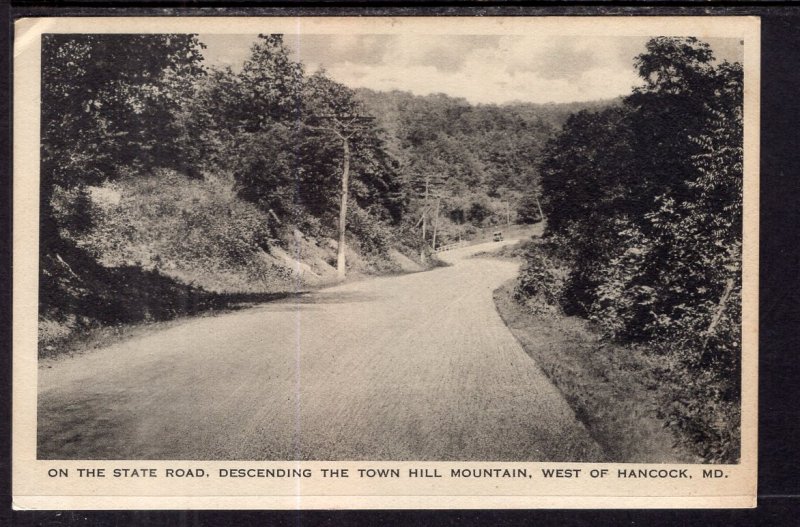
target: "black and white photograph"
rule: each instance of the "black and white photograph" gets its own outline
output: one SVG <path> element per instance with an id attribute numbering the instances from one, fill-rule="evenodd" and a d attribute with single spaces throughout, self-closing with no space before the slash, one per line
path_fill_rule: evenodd
<path id="1" fill-rule="evenodd" d="M 283 459 L 666 461 L 734 462 L 738 459 L 742 189 L 742 95 L 741 42 L 677 38 L 538 39 L 435 35 L 424 38 L 306 35 L 57 35 L 43 38 L 40 326 L 39 454 L 43 458 Z"/>
<path id="2" fill-rule="evenodd" d="M 521 476 L 490 463 L 611 463 L 734 466 L 742 462 L 745 41 L 740 37 L 661 33 L 655 23 L 650 34 L 426 33 L 250 31 L 176 32 L 46 32 L 41 33 L 38 216 L 35 460 L 281 461 L 287 477 L 304 477 L 302 461 L 462 462 L 459 477 L 498 479 Z"/>

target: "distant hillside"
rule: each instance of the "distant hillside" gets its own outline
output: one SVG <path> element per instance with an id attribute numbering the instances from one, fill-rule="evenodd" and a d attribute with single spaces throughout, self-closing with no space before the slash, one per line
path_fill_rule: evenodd
<path id="1" fill-rule="evenodd" d="M 528 118 L 540 118 L 545 122 L 555 127 L 560 129 L 571 114 L 584 110 L 595 112 L 613 106 L 617 106 L 622 104 L 622 98 L 578 102 L 560 103 L 546 103 L 542 104 L 521 102 L 505 104 L 501 106 Z"/>
<path id="2" fill-rule="evenodd" d="M 599 111 L 611 106 L 617 106 L 622 104 L 622 98 L 618 98 L 564 103 L 544 103 L 514 102 L 503 104 L 482 104 L 472 105 L 466 99 L 448 96 L 444 94 L 438 94 L 423 96 L 417 96 L 408 91 L 394 90 L 386 92 L 373 90 L 366 88 L 359 88 L 355 90 L 357 98 L 376 114 L 381 122 L 386 124 L 392 121 L 390 114 L 402 111 L 403 105 L 413 100 L 425 100 L 434 105 L 436 100 L 445 106 L 452 105 L 473 108 L 471 109 L 497 108 L 518 116 L 527 121 L 533 121 L 540 120 L 556 128 L 560 128 L 571 114 L 584 110 L 593 111 Z M 387 131 L 393 132 L 394 130 L 387 127 Z"/>
<path id="3" fill-rule="evenodd" d="M 441 94 L 418 96 L 402 91 L 379 92 L 359 88 L 355 93 L 357 99 L 385 132 L 387 149 L 396 159 L 404 177 L 412 210 L 423 208 L 425 181 L 435 194 L 442 197 L 442 236 L 469 235 L 470 228 L 502 224 L 510 221 L 535 219 L 538 214 L 534 200 L 539 191 L 538 165 L 543 147 L 560 129 L 570 114 L 584 109 L 597 110 L 616 104 L 615 100 L 582 103 L 552 104 L 517 103 L 504 105 L 472 105 L 465 100 Z"/>

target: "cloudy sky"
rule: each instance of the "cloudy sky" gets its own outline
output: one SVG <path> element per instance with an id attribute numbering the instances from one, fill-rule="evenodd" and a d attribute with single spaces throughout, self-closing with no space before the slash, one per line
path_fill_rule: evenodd
<path id="1" fill-rule="evenodd" d="M 628 93 L 639 82 L 633 67 L 633 58 L 644 51 L 645 37 L 569 37 L 438 35 L 306 35 L 287 35 L 286 41 L 309 73 L 323 66 L 332 78 L 350 87 L 365 87 L 377 90 L 399 89 L 422 95 L 440 92 L 476 103 L 505 103 L 515 101 L 543 103 L 581 101 L 611 98 Z M 217 35 L 201 34 L 199 39 L 207 45 L 204 55 L 209 65 L 239 68 L 256 38 L 252 35 Z M 742 47 L 737 39 L 709 39 L 717 59 L 741 61 Z"/>

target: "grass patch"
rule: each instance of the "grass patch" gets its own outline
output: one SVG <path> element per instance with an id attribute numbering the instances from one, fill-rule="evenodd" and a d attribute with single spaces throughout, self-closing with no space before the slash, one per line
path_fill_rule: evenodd
<path id="1" fill-rule="evenodd" d="M 495 304 L 502 318 L 528 354 L 532 357 L 563 394 L 577 416 L 604 450 L 609 462 L 632 462 L 643 463 L 666 462 L 684 463 L 701 461 L 678 447 L 673 434 L 657 416 L 658 401 L 663 400 L 669 387 L 658 377 L 659 368 L 654 358 L 641 349 L 617 346 L 600 340 L 584 320 L 560 315 L 534 316 L 513 299 L 513 280 L 494 291 Z"/>
<path id="2" fill-rule="evenodd" d="M 530 247 L 536 243 L 538 243 L 531 238 L 521 240 L 516 243 L 508 245 L 503 245 L 497 248 L 478 252 L 472 255 L 471 258 L 491 258 L 514 259 L 521 259 L 525 257 Z"/>

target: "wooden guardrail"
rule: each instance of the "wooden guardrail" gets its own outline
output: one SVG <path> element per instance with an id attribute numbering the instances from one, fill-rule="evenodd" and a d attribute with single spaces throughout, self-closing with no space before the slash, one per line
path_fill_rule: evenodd
<path id="1" fill-rule="evenodd" d="M 474 236 L 470 239 L 443 245 L 436 247 L 435 253 L 443 252 L 462 247 L 493 241 L 493 233 L 498 231 L 498 226 L 490 226 L 482 229 Z M 504 228 L 500 229 L 504 238 L 509 239 L 520 237 L 525 238 L 532 236 L 541 236 L 544 226 L 544 222 L 532 225 L 515 225 L 510 228 Z"/>
<path id="2" fill-rule="evenodd" d="M 457 242 L 439 246 L 435 250 L 435 252 L 442 252 L 451 250 L 456 248 L 463 247 L 468 245 L 468 241 L 460 241 L 462 242 Z"/>

